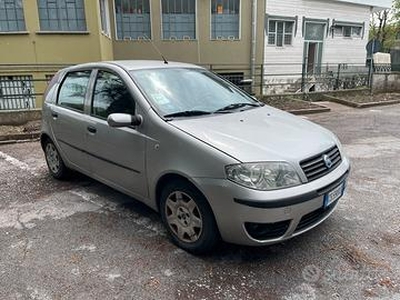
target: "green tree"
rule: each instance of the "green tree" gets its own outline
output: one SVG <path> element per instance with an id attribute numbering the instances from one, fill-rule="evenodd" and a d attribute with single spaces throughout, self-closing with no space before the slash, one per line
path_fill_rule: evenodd
<path id="1" fill-rule="evenodd" d="M 389 52 L 396 40 L 400 38 L 400 0 L 393 0 L 393 4 L 392 9 L 388 9 L 376 12 L 373 13 L 371 18 L 370 33 L 370 39 L 377 39 L 382 43 L 383 47 L 382 51 Z"/>

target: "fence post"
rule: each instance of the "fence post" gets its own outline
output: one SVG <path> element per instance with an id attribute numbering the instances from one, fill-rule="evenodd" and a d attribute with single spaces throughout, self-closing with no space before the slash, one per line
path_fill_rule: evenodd
<path id="1" fill-rule="evenodd" d="M 340 78 L 341 68 L 342 64 L 339 63 L 338 65 L 337 80 L 336 78 L 335 90 L 339 90 L 340 82 Z"/>
<path id="2" fill-rule="evenodd" d="M 302 72 L 301 87 L 301 92 L 304 93 L 305 91 L 305 84 L 306 68 L 306 64 L 307 63 L 303 62 L 302 67 Z"/>
<path id="3" fill-rule="evenodd" d="M 372 57 L 370 61 L 369 76 L 369 82 L 368 82 L 370 90 L 370 94 L 372 97 L 373 91 L 373 84 L 374 70 L 375 72 L 374 67 L 374 63 L 373 54 Z"/>

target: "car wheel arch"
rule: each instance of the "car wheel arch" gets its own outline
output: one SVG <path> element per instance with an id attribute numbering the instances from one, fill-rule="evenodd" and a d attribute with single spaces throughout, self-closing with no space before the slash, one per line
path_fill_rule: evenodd
<path id="1" fill-rule="evenodd" d="M 44 133 L 42 133 L 40 137 L 40 143 L 43 150 L 45 150 L 45 146 L 46 142 L 50 140 L 51 141 L 54 143 L 48 134 Z"/>
<path id="2" fill-rule="evenodd" d="M 161 194 L 163 189 L 166 185 L 167 184 L 172 181 L 184 181 L 191 185 L 200 192 L 205 199 L 206 199 L 207 203 L 209 206 L 214 216 L 214 212 L 210 204 L 208 199 L 205 194 L 199 186 L 187 177 L 181 174 L 175 173 L 166 173 L 168 174 L 164 174 L 158 179 L 155 190 L 155 198 L 157 207 L 157 211 L 160 212 L 160 202 Z M 215 220 L 215 215 L 214 218 Z"/>

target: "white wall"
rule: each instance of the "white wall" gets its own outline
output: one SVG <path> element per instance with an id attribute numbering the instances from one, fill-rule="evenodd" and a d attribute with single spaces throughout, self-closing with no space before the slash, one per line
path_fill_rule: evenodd
<path id="1" fill-rule="evenodd" d="M 378 8 L 385 8 L 383 9 L 391 8 L 392 4 L 392 0 L 333 0 L 336 1 L 345 2 L 358 4 L 375 7 Z"/>
<path id="2" fill-rule="evenodd" d="M 265 37 L 264 60 L 266 67 L 266 74 L 271 73 L 301 73 L 301 65 L 303 61 L 303 54 L 304 40 L 302 36 L 302 23 L 303 17 L 319 19 L 330 19 L 330 24 L 332 24 L 332 20 L 360 23 L 365 22 L 365 27 L 364 38 L 352 38 L 334 37 L 330 34 L 325 38 L 324 43 L 322 59 L 322 63 L 336 64 L 340 63 L 355 64 L 365 64 L 366 58 L 366 52 L 365 47 L 368 41 L 370 10 L 368 6 L 345 3 L 336 1 L 312 0 L 267 0 L 266 13 L 270 15 L 293 17 L 298 16 L 298 24 L 297 33 L 292 46 L 277 47 L 273 46 L 268 46 L 268 36 Z M 289 66 L 283 66 L 279 64 L 296 64 Z"/>

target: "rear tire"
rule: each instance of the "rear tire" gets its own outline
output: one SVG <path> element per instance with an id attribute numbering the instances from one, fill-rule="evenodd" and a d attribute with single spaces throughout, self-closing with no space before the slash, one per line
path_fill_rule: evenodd
<path id="1" fill-rule="evenodd" d="M 54 178 L 59 179 L 63 179 L 67 178 L 68 172 L 68 170 L 63 161 L 59 153 L 59 152 L 54 144 L 50 139 L 45 142 L 44 149 L 46 162 L 50 173 Z"/>
<path id="2" fill-rule="evenodd" d="M 219 240 L 219 232 L 214 217 L 213 213 L 206 199 L 199 190 L 189 183 L 183 180 L 179 180 L 168 183 L 162 190 L 160 202 L 160 210 L 162 219 L 168 231 L 173 242 L 182 249 L 194 254 L 205 254 L 214 249 Z"/>

